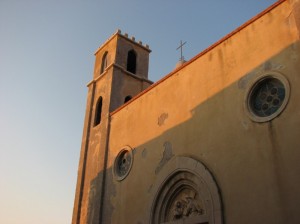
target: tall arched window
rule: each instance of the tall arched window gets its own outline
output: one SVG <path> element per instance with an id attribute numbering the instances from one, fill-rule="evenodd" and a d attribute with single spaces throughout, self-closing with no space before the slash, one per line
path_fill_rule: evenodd
<path id="1" fill-rule="evenodd" d="M 97 101 L 95 113 L 94 120 L 94 126 L 97 126 L 101 121 L 102 105 L 102 97 L 99 97 L 98 101 Z"/>
<path id="2" fill-rule="evenodd" d="M 127 60 L 127 71 L 128 71 L 134 74 L 136 73 L 136 52 L 134 50 L 130 50 L 128 53 Z"/>
<path id="3" fill-rule="evenodd" d="M 101 67 L 100 74 L 102 74 L 106 68 L 108 63 L 107 62 L 107 56 L 108 52 L 106 51 L 103 56 L 102 59 Z"/>

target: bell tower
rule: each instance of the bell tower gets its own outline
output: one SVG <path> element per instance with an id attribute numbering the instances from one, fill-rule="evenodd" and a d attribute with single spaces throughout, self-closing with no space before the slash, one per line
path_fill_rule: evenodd
<path id="1" fill-rule="evenodd" d="M 143 45 L 142 42 L 136 42 L 134 37 L 129 38 L 127 33 L 121 34 L 121 30 L 117 30 L 103 45 L 101 45 L 95 53 L 95 61 L 94 72 L 92 81 L 88 83 L 88 91 L 85 116 L 81 149 L 73 213 L 72 224 L 95 223 L 101 223 L 106 172 L 106 167 L 108 148 L 108 141 L 110 129 L 110 113 L 115 110 L 152 84 L 148 77 L 149 55 L 151 51 L 148 45 Z"/>

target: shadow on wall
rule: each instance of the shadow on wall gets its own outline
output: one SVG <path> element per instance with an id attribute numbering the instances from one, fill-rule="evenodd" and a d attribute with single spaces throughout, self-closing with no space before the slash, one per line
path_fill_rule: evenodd
<path id="1" fill-rule="evenodd" d="M 224 223 L 253 223 L 253 220 L 262 223 L 300 223 L 299 211 L 300 191 L 300 183 L 299 179 L 300 165 L 298 159 L 300 155 L 298 148 L 300 144 L 299 136 L 300 130 L 300 103 L 298 99 L 300 95 L 299 80 L 299 57 L 300 47 L 298 41 L 248 73 L 239 80 L 221 91 L 191 111 L 192 115 L 191 119 L 165 132 L 156 138 L 134 148 L 133 153 L 134 160 L 129 174 L 123 181 L 116 181 L 114 177 L 112 167 L 108 167 L 106 173 L 105 194 L 104 201 L 100 202 L 101 192 L 96 191 L 102 183 L 102 171 L 90 184 L 88 212 L 88 223 L 138 223 L 149 223 L 152 203 L 157 193 L 153 190 L 163 172 L 173 173 L 173 170 L 166 170 L 166 165 L 175 158 L 181 156 L 195 159 L 205 165 L 216 181 L 222 196 Z M 267 122 L 255 122 L 248 116 L 246 103 L 247 99 L 247 94 L 256 80 L 266 74 L 273 74 L 273 72 L 279 73 L 286 77 L 290 84 L 291 92 L 288 103 L 284 111 L 272 120 Z M 100 206 L 101 202 L 103 206 L 103 217 L 99 221 Z M 169 117 L 173 115 L 173 111 L 166 111 Z M 131 143 L 124 140 L 124 146 Z M 135 136 L 140 133 L 131 133 Z M 168 122 L 167 117 L 164 123 Z"/>

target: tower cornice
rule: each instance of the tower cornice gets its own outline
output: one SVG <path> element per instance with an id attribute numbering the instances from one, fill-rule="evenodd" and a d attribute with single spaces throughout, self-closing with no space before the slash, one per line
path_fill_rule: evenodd
<path id="1" fill-rule="evenodd" d="M 132 77 L 141 81 L 148 82 L 146 83 L 153 84 L 153 82 L 151 80 L 143 78 L 143 77 L 136 75 L 130 72 L 125 69 L 120 65 L 116 63 L 113 63 L 109 65 L 101 75 L 87 83 L 87 87 L 88 87 L 95 82 L 96 82 L 104 77 L 105 77 L 105 76 L 109 69 L 113 67 L 119 69 L 124 73 Z"/>

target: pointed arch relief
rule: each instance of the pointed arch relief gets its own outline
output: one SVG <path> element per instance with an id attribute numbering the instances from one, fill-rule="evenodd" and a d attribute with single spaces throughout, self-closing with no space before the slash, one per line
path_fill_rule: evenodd
<path id="1" fill-rule="evenodd" d="M 130 73 L 136 74 L 136 65 L 137 55 L 135 51 L 134 50 L 130 50 L 129 52 L 128 50 L 127 61 L 127 71 L 132 72 Z"/>
<path id="2" fill-rule="evenodd" d="M 153 189 L 156 193 L 151 208 L 151 224 L 172 223 L 186 223 L 219 224 L 223 224 L 221 196 L 220 196 L 217 184 L 212 175 L 202 163 L 194 159 L 187 157 L 176 157 L 167 164 L 160 173 L 158 180 Z"/>

